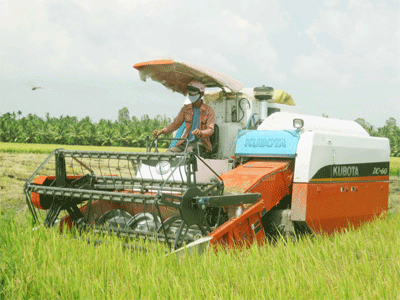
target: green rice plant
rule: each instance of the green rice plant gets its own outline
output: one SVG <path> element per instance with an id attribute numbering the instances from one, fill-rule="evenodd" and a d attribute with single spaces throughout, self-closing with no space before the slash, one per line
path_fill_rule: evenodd
<path id="1" fill-rule="evenodd" d="M 390 158 L 390 162 L 389 175 L 392 176 L 399 176 L 400 178 L 400 157 L 392 157 Z"/>
<path id="2" fill-rule="evenodd" d="M 384 219 L 378 219 L 357 229 L 349 229 L 333 235 L 306 237 L 295 243 L 283 240 L 273 245 L 254 245 L 246 249 L 221 249 L 207 252 L 204 256 L 188 255 L 179 260 L 175 255 L 165 255 L 162 246 L 153 244 L 152 252 L 130 251 L 123 248 L 121 242 L 115 238 L 105 236 L 104 243 L 98 246 L 88 244 L 87 239 L 97 238 L 89 233 L 77 238 L 72 233 L 60 235 L 56 229 L 51 230 L 41 227 L 33 231 L 9 215 L 0 218 L 0 253 L 0 298 L 9 299 L 287 299 L 396 299 L 400 292 L 398 281 L 400 277 L 400 241 L 398 237 L 399 215 L 392 215 Z M 140 246 L 149 247 L 149 243 L 141 242 Z"/>

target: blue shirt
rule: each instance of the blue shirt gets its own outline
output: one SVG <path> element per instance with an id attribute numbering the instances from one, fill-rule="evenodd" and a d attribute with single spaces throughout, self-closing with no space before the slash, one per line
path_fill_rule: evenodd
<path id="1" fill-rule="evenodd" d="M 194 114 L 193 112 L 192 124 L 190 132 L 188 136 L 188 141 L 189 143 L 194 141 L 195 139 L 195 137 L 191 132 L 199 128 L 200 110 L 200 108 L 197 108 L 193 107 L 192 106 Z"/>

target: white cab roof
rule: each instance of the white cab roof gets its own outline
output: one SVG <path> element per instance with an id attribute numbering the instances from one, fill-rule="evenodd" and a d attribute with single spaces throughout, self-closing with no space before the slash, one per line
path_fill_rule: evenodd
<path id="1" fill-rule="evenodd" d="M 271 115 L 263 121 L 263 122 L 258 128 L 258 130 L 277 130 L 294 129 L 293 124 L 293 119 L 302 119 L 304 123 L 303 131 L 309 131 L 331 133 L 335 134 L 339 133 L 343 135 L 360 136 L 370 136 L 364 129 L 361 125 L 354 121 L 344 120 L 329 118 L 306 115 L 293 113 L 281 112 L 276 112 Z"/>

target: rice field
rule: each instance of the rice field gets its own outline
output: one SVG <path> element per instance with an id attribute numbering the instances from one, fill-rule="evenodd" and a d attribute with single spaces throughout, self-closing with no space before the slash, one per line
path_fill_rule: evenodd
<path id="1" fill-rule="evenodd" d="M 356 230 L 351 229 L 340 234 L 304 239 L 295 244 L 283 240 L 274 245 L 254 246 L 248 249 L 211 251 L 201 256 L 189 255 L 179 260 L 174 255 L 166 256 L 162 250 L 147 252 L 124 250 L 120 241 L 109 238 L 106 243 L 98 246 L 88 244 L 86 235 L 77 240 L 72 234 L 61 235 L 55 230 L 49 230 L 41 227 L 33 231 L 27 226 L 23 226 L 12 216 L 3 213 L 0 222 L 0 253 L 0 298 L 5 299 L 397 299 L 399 294 L 400 262 L 399 215 L 392 215 L 384 219 L 379 219 Z"/>
<path id="2" fill-rule="evenodd" d="M 13 143 L 8 143 L 0 142 L 0 151 L 10 153 L 27 153 L 46 154 L 50 154 L 54 149 L 58 149 L 60 148 L 68 150 L 101 151 L 116 151 L 143 152 L 146 150 L 143 148 L 121 147 L 103 146 L 93 146 L 71 145 L 44 144 Z"/>
<path id="3" fill-rule="evenodd" d="M 44 150 L 39 147 L 37 151 L 49 151 L 44 154 L 33 154 L 26 150 L 10 150 L 0 142 L 0 299 L 398 299 L 400 294 L 400 178 L 391 176 L 389 213 L 386 217 L 378 219 L 357 229 L 351 228 L 335 235 L 307 237 L 296 243 L 282 240 L 273 245 L 253 246 L 247 249 L 220 249 L 201 255 L 188 255 L 179 260 L 175 255 L 165 256 L 165 249 L 160 245 L 151 245 L 152 252 L 132 251 L 123 247 L 120 239 L 105 237 L 102 244 L 96 246 L 87 240 L 100 239 L 87 233 L 80 236 L 73 232 L 61 235 L 57 230 L 40 227 L 33 231 L 24 200 L 22 186 L 30 175 L 55 147 Z M 400 172 L 400 158 L 391 160 L 391 172 Z M 84 145 L 84 150 L 99 150 L 98 146 L 87 149 Z M 140 246 L 151 247 L 144 242 Z M 128 151 L 124 149 L 110 151 Z"/>

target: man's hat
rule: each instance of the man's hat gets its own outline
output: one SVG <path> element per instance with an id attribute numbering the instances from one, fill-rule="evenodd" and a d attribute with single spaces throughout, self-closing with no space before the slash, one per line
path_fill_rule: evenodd
<path id="1" fill-rule="evenodd" d="M 187 87 L 187 91 L 192 94 L 200 92 L 200 93 L 203 92 L 204 94 L 205 90 L 205 85 L 199 81 L 193 81 L 189 83 Z"/>

